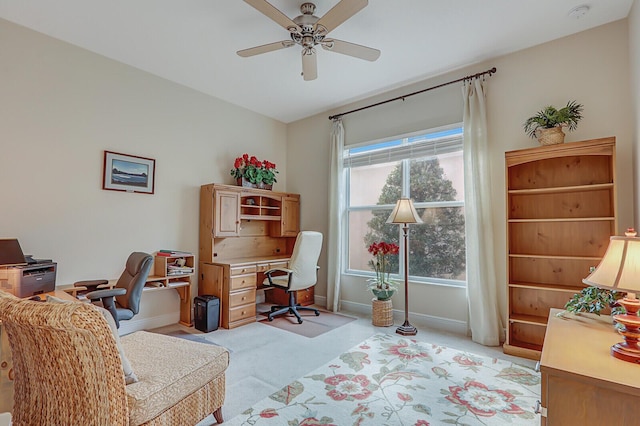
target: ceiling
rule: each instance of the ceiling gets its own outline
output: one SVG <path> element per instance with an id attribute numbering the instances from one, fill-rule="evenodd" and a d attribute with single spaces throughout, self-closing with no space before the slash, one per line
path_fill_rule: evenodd
<path id="1" fill-rule="evenodd" d="M 623 18 L 629 13 L 633 0 L 370 0 L 369 5 L 331 32 L 331 37 L 379 49 L 382 53 L 377 62 L 370 62 L 317 48 L 318 79 L 305 82 L 301 76 L 301 48 L 297 46 L 242 59 L 235 51 L 287 39 L 287 31 L 241 0 L 0 0 L 0 17 L 64 41 L 286 123 L 306 117 L 401 86 Z M 305 0 L 270 0 L 273 5 L 291 18 L 300 14 L 299 7 Z M 317 17 L 324 15 L 339 0 L 315 0 Z M 572 8 L 584 4 L 589 6 L 589 12 L 578 19 L 568 16 Z"/>

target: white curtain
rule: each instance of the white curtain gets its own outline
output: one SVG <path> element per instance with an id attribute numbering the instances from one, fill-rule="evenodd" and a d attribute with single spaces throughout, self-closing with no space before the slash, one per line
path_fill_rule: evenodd
<path id="1" fill-rule="evenodd" d="M 328 259 L 327 286 L 327 309 L 335 312 L 340 309 L 341 261 L 343 256 L 341 247 L 341 237 L 344 196 L 344 183 L 343 162 L 344 140 L 344 128 L 341 120 L 336 118 L 333 122 L 331 134 L 330 161 L 329 204 L 328 218 L 329 216 L 329 229 L 327 255 Z"/>
<path id="2" fill-rule="evenodd" d="M 463 122 L 464 128 L 463 140 L 464 152 L 465 207 L 466 241 L 467 295 L 469 306 L 469 318 L 472 340 L 483 345 L 492 346 L 499 345 L 502 326 L 498 307 L 497 288 L 494 260 L 491 187 L 485 100 L 483 81 L 479 79 L 474 79 L 465 83 L 463 88 L 464 108 Z"/>

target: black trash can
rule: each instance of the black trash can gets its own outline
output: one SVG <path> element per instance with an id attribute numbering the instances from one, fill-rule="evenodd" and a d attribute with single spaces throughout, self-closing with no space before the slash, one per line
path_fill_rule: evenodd
<path id="1" fill-rule="evenodd" d="M 203 332 L 209 332 L 217 330 L 219 326 L 220 302 L 218 297 L 210 295 L 202 295 L 194 298 L 194 318 L 195 328 Z"/>

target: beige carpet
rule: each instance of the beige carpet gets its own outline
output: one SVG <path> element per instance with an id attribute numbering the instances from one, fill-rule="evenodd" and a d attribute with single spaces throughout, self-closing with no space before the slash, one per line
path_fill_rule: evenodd
<path id="1" fill-rule="evenodd" d="M 272 321 L 268 321 L 267 312 L 260 314 L 258 318 L 260 323 L 300 335 L 311 338 L 318 336 L 324 333 L 342 326 L 355 320 L 356 318 L 320 310 L 320 316 L 316 316 L 312 311 L 304 311 L 300 312 L 303 322 L 302 324 L 298 324 L 296 317 L 290 314 L 277 316 Z"/>

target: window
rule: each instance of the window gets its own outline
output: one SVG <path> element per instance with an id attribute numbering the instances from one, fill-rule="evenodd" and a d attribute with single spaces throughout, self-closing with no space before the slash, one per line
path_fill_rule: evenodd
<path id="1" fill-rule="evenodd" d="M 346 192 L 347 228 L 343 243 L 346 247 L 346 272 L 373 275 L 369 262 L 372 258 L 367 246 L 376 241 L 396 242 L 401 248 L 400 256 L 391 258 L 392 273 L 404 276 L 403 247 L 400 225 L 385 223 L 399 197 L 406 196 L 412 198 L 417 211 L 425 224 L 409 226 L 409 275 L 413 281 L 425 281 L 461 286 L 466 286 L 463 152 L 462 147 L 462 127 L 458 125 L 443 129 L 436 129 L 418 134 L 346 148 L 344 158 Z"/>

